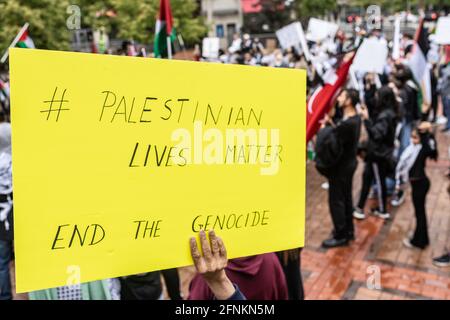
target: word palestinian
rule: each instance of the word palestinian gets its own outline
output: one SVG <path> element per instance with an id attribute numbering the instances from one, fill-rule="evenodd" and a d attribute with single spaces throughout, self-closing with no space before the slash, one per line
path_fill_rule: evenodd
<path id="1" fill-rule="evenodd" d="M 104 98 L 99 117 L 99 122 L 117 122 L 133 124 L 148 124 L 155 121 L 175 121 L 178 123 L 193 123 L 199 120 L 206 125 L 210 124 L 217 125 L 238 125 L 243 126 L 260 125 L 263 114 L 262 110 L 256 110 L 253 108 L 245 108 L 237 106 L 224 106 L 220 104 L 205 103 L 185 97 L 181 98 L 176 98 L 144 97 L 139 98 L 117 94 L 117 93 L 107 90 L 102 92 Z"/>

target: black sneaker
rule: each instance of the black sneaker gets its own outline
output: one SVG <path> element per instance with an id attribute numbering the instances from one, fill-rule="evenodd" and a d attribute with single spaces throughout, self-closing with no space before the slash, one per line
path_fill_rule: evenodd
<path id="1" fill-rule="evenodd" d="M 322 242 L 322 247 L 325 248 L 333 248 L 338 247 L 345 246 L 349 245 L 349 239 L 344 238 L 340 239 L 338 239 L 333 237 L 328 239 L 327 239 Z"/>
<path id="2" fill-rule="evenodd" d="M 446 267 L 450 266 L 450 252 L 439 257 L 433 258 L 433 264 L 438 267 Z"/>

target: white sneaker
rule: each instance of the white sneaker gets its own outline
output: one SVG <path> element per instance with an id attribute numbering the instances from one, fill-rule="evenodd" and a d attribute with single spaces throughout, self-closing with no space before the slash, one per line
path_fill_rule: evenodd
<path id="1" fill-rule="evenodd" d="M 413 249 L 414 247 L 411 243 L 409 238 L 404 238 L 402 242 L 404 246 L 408 248 Z"/>
<path id="2" fill-rule="evenodd" d="M 375 209 L 373 212 L 374 215 L 385 220 L 390 219 L 391 216 L 390 213 L 385 212 L 383 213 L 378 210 L 380 209 Z"/>
<path id="3" fill-rule="evenodd" d="M 405 198 L 405 192 L 403 191 L 399 191 L 393 198 L 391 201 L 392 206 L 397 207 L 401 205 L 404 202 Z"/>
<path id="4" fill-rule="evenodd" d="M 354 212 L 353 213 L 353 217 L 359 220 L 362 220 L 366 218 L 366 216 L 363 210 L 359 209 L 360 208 L 355 208 Z"/>
<path id="5" fill-rule="evenodd" d="M 321 184 L 321 188 L 325 190 L 328 190 L 329 188 L 329 183 L 327 182 L 325 182 Z"/>

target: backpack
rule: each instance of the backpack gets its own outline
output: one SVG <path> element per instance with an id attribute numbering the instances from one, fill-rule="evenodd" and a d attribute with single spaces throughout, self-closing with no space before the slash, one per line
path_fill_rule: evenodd
<path id="1" fill-rule="evenodd" d="M 341 158 L 343 152 L 343 148 L 341 143 L 334 132 L 332 127 L 325 127 L 318 132 L 316 139 L 316 168 L 320 174 L 328 178 L 336 168 Z"/>

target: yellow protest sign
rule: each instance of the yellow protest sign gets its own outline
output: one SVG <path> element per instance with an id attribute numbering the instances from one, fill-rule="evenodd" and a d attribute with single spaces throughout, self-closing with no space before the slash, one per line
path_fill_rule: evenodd
<path id="1" fill-rule="evenodd" d="M 201 229 L 214 229 L 224 239 L 230 258 L 299 247 L 304 243 L 305 179 L 305 114 L 306 74 L 300 70 L 268 68 L 24 49 L 10 49 L 13 171 L 17 291 L 22 292 L 59 286 L 78 281 L 84 282 L 193 264 L 189 252 L 189 238 Z"/>

